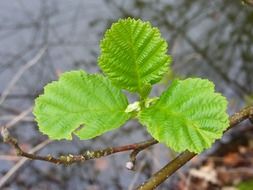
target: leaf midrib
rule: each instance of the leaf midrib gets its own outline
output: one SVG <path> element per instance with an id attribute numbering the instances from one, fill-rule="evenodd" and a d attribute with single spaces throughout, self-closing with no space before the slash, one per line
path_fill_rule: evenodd
<path id="1" fill-rule="evenodd" d="M 133 62 L 134 66 L 134 69 L 136 74 L 137 82 L 137 91 L 140 92 L 141 92 L 141 88 L 140 73 L 137 71 L 139 71 L 139 67 L 137 61 L 137 57 L 136 52 L 137 54 L 135 47 L 134 49 L 134 44 L 132 27 L 130 28 L 131 32 L 130 30 L 129 41 L 129 49 L 131 49 L 131 51 L 133 54 L 132 58 L 134 63 Z M 129 32 L 125 27 L 123 24 L 122 27 L 127 33 Z"/>

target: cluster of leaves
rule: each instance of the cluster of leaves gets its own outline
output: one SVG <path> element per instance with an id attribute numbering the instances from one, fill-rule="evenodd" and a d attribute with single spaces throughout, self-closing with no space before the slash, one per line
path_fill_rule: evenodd
<path id="1" fill-rule="evenodd" d="M 148 98 L 152 85 L 160 81 L 164 74 L 168 71 L 171 58 L 167 53 L 167 44 L 156 27 L 152 27 L 150 23 L 129 18 L 120 20 L 111 27 L 105 34 L 105 36 L 100 45 L 101 49 L 101 54 L 98 60 L 99 65 L 105 75 L 93 74 L 88 74 L 83 71 L 73 71 L 64 73 L 58 81 L 53 82 L 45 87 L 44 94 L 39 96 L 36 100 L 35 105 L 34 112 L 40 131 L 46 134 L 52 139 L 72 139 L 72 132 L 81 139 L 89 139 L 121 126 L 128 120 L 132 118 L 138 118 L 140 123 L 146 126 L 148 131 L 154 138 L 179 152 L 184 150 L 188 150 L 199 154 L 203 149 L 210 147 L 214 140 L 220 138 L 223 132 L 228 126 L 228 115 L 226 114 L 227 102 L 223 96 L 215 92 L 213 83 L 205 79 L 195 78 L 189 78 L 185 80 L 175 80 L 159 98 Z M 129 104 L 126 96 L 122 93 L 122 88 L 133 93 L 138 93 L 140 97 L 140 101 L 133 104 Z"/>

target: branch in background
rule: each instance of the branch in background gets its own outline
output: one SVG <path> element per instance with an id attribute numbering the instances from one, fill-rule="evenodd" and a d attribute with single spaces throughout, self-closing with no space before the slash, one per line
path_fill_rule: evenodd
<path id="1" fill-rule="evenodd" d="M 96 150 L 92 151 L 88 150 L 83 153 L 84 154 L 76 155 L 69 154 L 67 155 L 63 155 L 59 157 L 54 157 L 50 155 L 45 156 L 41 156 L 34 154 L 28 153 L 22 150 L 19 145 L 16 139 L 9 134 L 9 132 L 6 127 L 3 127 L 1 133 L 3 137 L 4 142 L 5 142 L 11 145 L 15 148 L 17 155 L 20 156 L 28 158 L 34 160 L 39 160 L 48 162 L 56 164 L 62 164 L 69 165 L 74 163 L 81 162 L 92 159 L 94 159 L 106 156 L 120 152 L 121 152 L 129 151 L 138 152 L 133 156 L 136 157 L 139 152 L 157 143 L 159 142 L 153 139 L 152 139 L 145 141 L 128 145 L 115 147 L 110 147 L 100 150 Z"/>
<path id="2" fill-rule="evenodd" d="M 242 0 L 242 3 L 246 4 L 253 7 L 253 0 Z"/>
<path id="3" fill-rule="evenodd" d="M 27 158 L 23 158 L 19 160 L 5 175 L 1 176 L 0 181 L 0 189 L 2 189 L 5 184 L 21 167 L 25 164 L 28 159 Z M 51 142 L 50 140 L 46 140 L 37 145 L 28 152 L 30 153 L 34 153 L 38 151 L 44 147 Z"/>
<path id="4" fill-rule="evenodd" d="M 29 61 L 23 66 L 20 68 L 16 74 L 9 83 L 7 87 L 3 92 L 0 97 L 0 104 L 2 104 L 5 100 L 12 89 L 19 80 L 24 73 L 25 72 L 31 67 L 35 65 L 35 64 L 39 62 L 39 61 L 42 57 L 46 51 L 47 47 L 45 46 L 46 47 L 42 47 L 38 53 Z"/>
<path id="5" fill-rule="evenodd" d="M 197 155 L 188 151 L 185 151 L 182 153 L 173 160 L 166 165 L 160 170 L 144 183 L 138 187 L 136 188 L 139 190 L 150 190 L 154 189 L 159 185 L 162 183 L 175 172 L 185 164 L 193 158 L 193 157 Z M 252 120 L 253 116 L 253 106 L 251 106 L 245 108 L 234 114 L 229 118 L 230 122 L 230 126 L 228 129 L 232 128 L 233 127 L 243 121 L 247 119 L 249 119 L 253 124 Z"/>

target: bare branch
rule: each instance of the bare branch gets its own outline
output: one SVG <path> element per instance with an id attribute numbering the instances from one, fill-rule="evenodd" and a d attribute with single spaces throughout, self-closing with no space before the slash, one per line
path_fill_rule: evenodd
<path id="1" fill-rule="evenodd" d="M 120 152 L 132 151 L 130 155 L 130 160 L 127 164 L 128 169 L 133 169 L 135 164 L 137 154 L 141 151 L 159 142 L 153 139 L 145 141 L 128 145 L 115 147 L 110 147 L 100 150 L 96 150 L 92 151 L 88 150 L 82 154 L 78 155 L 71 155 L 71 154 L 59 156 L 60 157 L 54 157 L 50 155 L 44 156 L 40 156 L 32 153 L 28 153 L 22 150 L 19 145 L 16 139 L 11 136 L 8 131 L 6 127 L 2 127 L 2 135 L 5 142 L 8 143 L 14 147 L 18 155 L 24 157 L 34 160 L 38 160 L 45 161 L 56 164 L 62 164 L 69 165 L 74 163 L 81 162 L 92 159 L 100 158 L 106 156 Z M 136 189 L 146 190 L 153 189 L 163 182 L 171 175 L 182 166 L 197 154 L 185 151 L 165 166 L 159 171 L 152 176 L 149 180 Z M 234 126 L 246 119 L 253 119 L 253 106 L 250 106 L 243 109 L 236 113 L 230 117 L 230 125 L 229 129 Z"/>
<path id="2" fill-rule="evenodd" d="M 253 7 L 253 0 L 242 0 L 243 3 L 252 7 Z"/>
<path id="3" fill-rule="evenodd" d="M 69 154 L 67 155 L 62 155 L 58 157 L 54 157 L 51 155 L 44 156 L 40 156 L 35 154 L 28 153 L 22 150 L 19 145 L 16 139 L 9 134 L 9 132 L 6 127 L 3 127 L 1 133 L 3 137 L 4 142 L 5 142 L 11 145 L 15 148 L 16 152 L 17 155 L 20 156 L 28 158 L 32 160 L 38 160 L 45 161 L 56 164 L 62 164 L 69 165 L 74 163 L 86 161 L 92 159 L 100 158 L 106 156 L 120 152 L 130 151 L 131 150 L 135 151 L 138 150 L 136 154 L 142 150 L 147 148 L 159 142 L 153 139 L 152 139 L 145 141 L 128 145 L 115 147 L 110 147 L 100 150 L 96 150 L 92 151 L 88 150 L 83 153 L 84 154 L 76 155 Z"/>
<path id="4" fill-rule="evenodd" d="M 33 107 L 32 106 L 28 108 L 16 116 L 5 125 L 6 128 L 9 128 L 16 124 L 25 117 L 29 114 L 31 113 Z"/>
<path id="5" fill-rule="evenodd" d="M 5 175 L 1 177 L 0 182 L 0 190 L 10 178 L 25 164 L 28 159 L 26 158 L 21 158 Z M 48 144 L 48 143 L 52 142 L 49 140 L 45 140 L 47 141 L 44 141 L 39 144 L 30 150 L 29 153 L 34 153 L 38 151 Z"/>
<path id="6" fill-rule="evenodd" d="M 34 57 L 33 59 L 32 59 L 23 66 L 17 73 L 10 82 L 7 87 L 2 94 L 0 98 L 0 104 L 2 104 L 10 92 L 11 90 L 18 81 L 23 74 L 24 72 L 37 63 L 41 59 L 45 52 L 47 48 L 48 47 L 43 47 Z"/>

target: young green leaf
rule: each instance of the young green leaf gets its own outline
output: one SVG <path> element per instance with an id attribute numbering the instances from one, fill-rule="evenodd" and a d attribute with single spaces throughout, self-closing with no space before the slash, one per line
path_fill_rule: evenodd
<path id="1" fill-rule="evenodd" d="M 214 93 L 214 87 L 213 83 L 207 80 L 195 78 L 197 79 L 188 78 L 190 79 L 179 81 L 181 80 L 174 81 L 170 87 L 163 93 L 158 101 L 153 105 L 143 110 L 138 116 L 142 124 L 146 125 L 149 133 L 156 139 L 178 152 L 188 150 L 192 152 L 199 153 L 205 149 L 210 147 L 214 140 L 219 138 L 222 136 L 223 132 L 229 125 L 228 115 L 226 114 L 227 103 L 226 99 L 218 93 Z"/>
<path id="2" fill-rule="evenodd" d="M 44 94 L 40 96 L 36 99 L 34 111 L 39 127 L 40 131 L 48 135 L 52 139 L 71 139 L 73 131 L 80 139 L 89 139 L 121 126 L 124 122 L 130 118 L 130 114 L 125 112 L 128 103 L 126 98 L 122 92 L 111 84 L 109 80 L 99 75 L 89 75 L 82 71 L 71 71 L 73 72 L 68 72 L 62 75 L 59 80 L 47 85 L 44 90 Z M 82 129 L 78 129 L 81 125 Z"/>
<path id="3" fill-rule="evenodd" d="M 105 36 L 100 45 L 101 49 L 101 55 L 99 59 L 99 64 L 104 73 L 111 79 L 113 83 L 121 88 L 126 89 L 133 92 L 137 92 L 141 93 L 143 87 L 158 82 L 162 77 L 164 73 L 168 70 L 168 66 L 171 61 L 171 57 L 167 55 L 167 44 L 165 40 L 161 38 L 159 30 L 151 26 L 149 22 L 143 22 L 140 20 L 136 20 L 129 18 L 127 19 L 122 19 L 112 25 L 112 27 L 106 32 Z"/>

